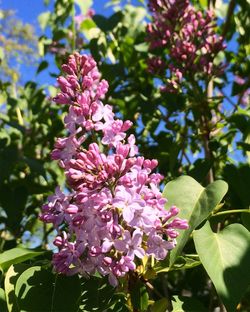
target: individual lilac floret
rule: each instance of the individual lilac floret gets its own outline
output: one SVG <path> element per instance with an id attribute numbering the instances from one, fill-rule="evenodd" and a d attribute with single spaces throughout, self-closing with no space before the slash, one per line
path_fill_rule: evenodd
<path id="1" fill-rule="evenodd" d="M 131 238 L 131 233 L 127 230 L 125 230 L 121 239 L 119 239 L 115 240 L 114 245 L 114 246 L 118 251 L 127 253 L 127 257 L 128 256 L 133 260 L 136 255 L 139 258 L 143 258 L 145 255 L 145 251 L 144 249 L 140 247 L 142 242 L 142 232 L 139 230 L 135 230 L 132 235 L 132 237 Z"/>
<path id="2" fill-rule="evenodd" d="M 104 80 L 100 80 L 100 74 L 92 57 L 76 53 L 69 57 L 68 63 L 62 66 L 65 76 L 57 78 L 61 91 L 54 99 L 58 104 L 69 105 L 69 111 L 64 120 L 68 133 L 67 137 L 57 139 L 52 155 L 53 160 L 59 160 L 59 165 L 64 169 L 70 193 L 66 195 L 57 187 L 55 194 L 48 198 L 48 204 L 44 205 L 42 209 L 41 220 L 47 223 L 52 223 L 58 233 L 54 241 L 59 250 L 53 257 L 53 263 L 56 271 L 67 275 L 78 274 L 85 276 L 98 272 L 104 276 L 108 275 L 109 281 L 113 286 L 117 286 L 120 278 L 124 277 L 129 271 L 134 271 L 144 256 L 153 257 L 158 260 L 164 259 L 170 250 L 174 248 L 179 229 L 184 229 L 188 227 L 187 222 L 175 217 L 178 213 L 178 208 L 172 207 L 169 211 L 165 210 L 166 199 L 162 197 L 159 186 L 163 178 L 160 174 L 151 172 L 157 167 L 158 162 L 139 156 L 134 135 L 126 133 L 132 124 L 129 120 L 123 121 L 116 118 L 111 106 L 103 104 L 101 100 L 108 90 L 108 83 Z"/>

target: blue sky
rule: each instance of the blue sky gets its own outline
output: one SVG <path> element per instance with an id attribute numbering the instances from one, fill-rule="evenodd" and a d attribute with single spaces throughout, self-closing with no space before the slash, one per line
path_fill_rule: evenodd
<path id="1" fill-rule="evenodd" d="M 47 10 L 43 2 L 43 0 L 2 0 L 0 1 L 2 9 L 12 9 L 16 11 L 17 11 L 17 16 L 21 18 L 21 19 L 30 23 L 37 23 L 37 16 L 44 11 Z M 94 6 L 93 6 L 97 14 L 109 15 L 112 12 L 110 8 L 105 8 L 105 4 L 109 1 L 103 0 L 94 0 Z M 81 0 L 84 1 L 86 0 Z"/>
<path id="2" fill-rule="evenodd" d="M 54 0 L 50 0 L 50 6 L 44 6 L 44 0 L 0 0 L 0 8 L 5 9 L 10 9 L 15 11 L 18 18 L 25 22 L 32 24 L 35 28 L 37 35 L 39 36 L 43 34 L 38 22 L 38 16 L 42 13 L 49 10 L 53 12 L 53 6 Z M 21 68 L 21 79 L 22 83 L 27 81 L 32 80 L 40 84 L 53 84 L 55 81 L 55 79 L 50 77 L 49 72 L 55 72 L 56 68 L 53 62 L 53 56 L 46 55 L 46 60 L 51 61 L 49 69 L 42 72 L 38 75 L 36 75 L 36 68 L 34 67 L 22 65 Z M 112 0 L 93 0 L 93 7 L 96 13 L 102 15 L 109 16 L 113 13 L 113 9 L 106 5 Z M 131 0 L 130 2 L 134 4 L 139 2 L 139 0 Z M 121 4 L 126 1 L 121 0 Z M 81 0 L 84 2 L 85 0 Z"/>
<path id="3" fill-rule="evenodd" d="M 38 16 L 42 13 L 49 10 L 53 11 L 53 2 L 55 1 L 50 0 L 51 4 L 48 7 L 44 5 L 44 0 L 0 0 L 0 8 L 5 9 L 10 9 L 15 11 L 17 17 L 23 21 L 31 24 L 35 27 L 37 35 L 39 36 L 43 34 L 39 26 L 38 20 Z M 56 81 L 50 77 L 47 70 L 42 72 L 37 76 L 36 73 L 36 68 L 34 67 L 22 65 L 21 68 L 21 81 L 25 82 L 29 80 L 33 80 L 41 84 L 52 84 Z M 108 7 L 105 5 L 110 1 L 102 0 L 93 0 L 93 7 L 96 13 L 108 16 L 112 14 L 112 9 L 110 6 Z M 53 62 L 50 63 L 54 68 L 50 68 L 50 72 L 56 70 L 56 68 L 53 64 Z M 50 56 L 46 56 L 46 59 L 54 59 Z"/>

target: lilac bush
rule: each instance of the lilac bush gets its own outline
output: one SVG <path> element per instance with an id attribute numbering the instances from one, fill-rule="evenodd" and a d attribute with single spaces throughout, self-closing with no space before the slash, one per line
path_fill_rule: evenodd
<path id="1" fill-rule="evenodd" d="M 53 257 L 53 263 L 56 271 L 68 275 L 72 275 L 78 273 L 84 276 L 98 272 L 102 275 L 108 275 L 110 283 L 115 287 L 118 283 L 118 278 L 125 276 L 129 271 L 134 271 L 144 256 L 151 256 L 158 260 L 164 259 L 170 250 L 175 247 L 179 229 L 184 229 L 188 227 L 187 222 L 176 217 L 178 213 L 178 208 L 172 206 L 168 212 L 164 207 L 166 200 L 159 189 L 163 176 L 158 173 L 151 173 L 157 166 L 157 160 L 149 160 L 139 155 L 134 135 L 126 133 L 133 124 L 129 120 L 123 121 L 116 118 L 111 106 L 102 104 L 102 100 L 108 90 L 108 82 L 100 79 L 100 75 L 95 62 L 91 56 L 75 53 L 70 56 L 67 64 L 61 66 L 66 76 L 59 76 L 58 81 L 61 91 L 53 100 L 57 103 L 69 105 L 69 110 L 64 121 L 69 136 L 57 139 L 52 155 L 53 160 L 58 160 L 65 173 L 70 192 L 62 192 L 59 186 L 42 209 L 41 220 L 47 223 L 52 223 L 58 233 L 54 241 L 59 250 Z"/>
<path id="2" fill-rule="evenodd" d="M 224 50 L 226 46 L 223 42 L 223 37 L 216 35 L 213 11 L 209 10 L 205 12 L 198 11 L 195 7 L 191 5 L 189 0 L 149 0 L 149 8 L 152 14 L 153 21 L 147 25 L 148 39 L 152 53 L 157 47 L 161 51 L 160 56 L 152 56 L 148 62 L 148 70 L 152 73 L 169 77 L 162 89 L 169 92 L 176 92 L 179 88 L 184 76 L 189 77 L 191 81 L 197 76 L 201 79 L 209 80 L 212 76 L 218 76 L 222 74 L 224 69 L 224 65 L 214 63 L 215 58 L 219 52 Z M 162 49 L 166 49 L 164 56 Z"/>

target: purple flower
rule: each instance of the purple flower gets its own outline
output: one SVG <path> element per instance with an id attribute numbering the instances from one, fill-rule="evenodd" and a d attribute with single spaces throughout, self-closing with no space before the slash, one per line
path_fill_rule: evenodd
<path id="1" fill-rule="evenodd" d="M 175 218 L 178 212 L 177 207 L 173 207 L 167 212 L 164 207 L 166 201 L 159 189 L 159 184 L 163 178 L 160 174 L 151 172 L 158 164 L 156 160 L 149 160 L 137 155 L 138 151 L 134 135 L 128 136 L 126 132 L 133 124 L 129 121 L 123 121 L 116 118 L 111 106 L 103 104 L 101 100 L 108 90 L 108 83 L 104 80 L 100 80 L 100 74 L 92 57 L 75 53 L 69 57 L 68 63 L 61 66 L 66 75 L 58 78 L 58 83 L 61 91 L 55 98 L 55 102 L 69 104 L 69 111 L 64 120 L 65 126 L 69 133 L 67 137 L 57 139 L 51 158 L 59 161 L 60 166 L 64 169 L 70 193 L 66 195 L 57 188 L 54 195 L 50 196 L 47 203 L 42 208 L 41 220 L 47 223 L 52 223 L 58 233 L 54 241 L 59 250 L 53 257 L 53 263 L 56 270 L 66 275 L 79 274 L 85 276 L 98 272 L 102 275 L 108 275 L 110 284 L 114 286 L 118 286 L 119 278 L 136 269 L 136 263 L 146 254 L 151 255 L 158 259 L 164 259 L 170 249 L 174 248 L 175 243 L 174 239 L 178 234 L 177 229 L 185 229 L 187 225 L 185 221 Z M 163 239 L 163 235 L 168 237 L 168 241 Z M 61 228 L 65 228 L 65 232 L 61 232 Z"/>
<path id="2" fill-rule="evenodd" d="M 182 83 L 187 75 L 191 75 L 195 72 L 198 79 L 207 79 L 208 76 L 221 75 L 226 65 L 218 64 L 214 61 L 217 54 L 225 49 L 225 45 L 223 42 L 223 38 L 215 33 L 214 20 L 214 16 L 212 11 L 203 12 L 199 11 L 191 4 L 189 0 L 149 0 L 149 8 L 152 14 L 153 21 L 147 25 L 148 38 L 151 51 L 161 48 L 164 52 L 166 49 L 170 52 L 162 57 L 154 56 L 148 59 L 148 71 L 151 73 L 163 78 L 168 83 L 160 88 L 163 91 L 173 93 L 178 92 Z"/>
<path id="3" fill-rule="evenodd" d="M 142 242 L 142 234 L 139 230 L 135 230 L 132 235 L 132 237 L 131 238 L 131 233 L 129 231 L 125 230 L 122 239 L 118 239 L 114 241 L 114 246 L 118 251 L 123 252 L 133 260 L 135 255 L 139 258 L 143 258 L 145 254 L 145 253 L 144 249 L 140 247 Z"/>
<path id="4" fill-rule="evenodd" d="M 168 250 L 170 250 L 174 248 L 175 246 L 175 241 L 167 241 L 163 239 L 160 235 L 152 234 L 154 235 L 150 235 L 148 240 L 147 243 L 147 248 L 146 252 L 148 255 L 152 255 L 158 260 L 162 260 L 167 256 Z"/>

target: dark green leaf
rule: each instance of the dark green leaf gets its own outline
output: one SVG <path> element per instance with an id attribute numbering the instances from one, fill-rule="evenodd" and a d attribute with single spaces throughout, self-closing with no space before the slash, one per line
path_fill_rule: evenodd
<path id="1" fill-rule="evenodd" d="M 250 194 L 249 190 L 250 180 L 250 169 L 249 165 L 242 165 L 237 167 L 233 165 L 226 165 L 224 169 L 223 175 L 228 182 L 229 186 L 229 194 L 231 198 L 232 202 L 232 203 L 235 207 L 244 208 L 248 208 L 250 204 Z"/>
<path id="2" fill-rule="evenodd" d="M 96 24 L 103 32 L 112 31 L 115 27 L 121 20 L 123 16 L 123 12 L 119 11 L 115 13 L 110 17 L 108 18 L 103 17 L 105 16 L 99 15 L 97 14 L 93 16 L 93 19 Z"/>
<path id="3" fill-rule="evenodd" d="M 157 301 L 151 306 L 150 307 L 150 312 L 165 312 L 167 311 L 168 303 L 167 299 L 165 298 L 163 298 Z"/>
<path id="4" fill-rule="evenodd" d="M 250 231 L 250 213 L 242 213 L 241 215 L 241 219 L 244 226 Z"/>
<path id="5" fill-rule="evenodd" d="M 174 312 L 207 312 L 207 309 L 197 300 L 193 298 L 181 296 L 174 296 L 172 301 L 173 311 Z"/>
<path id="6" fill-rule="evenodd" d="M 5 293 L 4 289 L 0 288 L 0 311 L 2 312 L 6 312 L 8 311 L 7 306 Z"/>
<path id="7" fill-rule="evenodd" d="M 20 310 L 30 312 L 34 311 L 38 312 L 51 311 L 50 307 L 52 303 L 53 289 L 54 275 L 50 272 L 41 268 L 40 266 L 35 266 L 29 268 L 22 273 L 18 278 L 15 285 L 15 293 Z"/>
<path id="8" fill-rule="evenodd" d="M 44 69 L 48 68 L 48 64 L 49 65 L 47 61 L 43 60 L 39 65 L 37 70 L 37 74 L 44 70 Z"/>
<path id="9" fill-rule="evenodd" d="M 131 301 L 133 306 L 135 310 L 138 310 L 142 312 L 147 310 L 148 304 L 148 295 L 146 287 L 140 280 L 136 280 L 136 282 L 131 284 Z"/>
<path id="10" fill-rule="evenodd" d="M 204 180 L 206 177 L 209 171 L 212 166 L 212 162 L 206 159 L 199 159 L 195 161 L 193 165 L 194 166 L 190 172 L 189 171 L 189 175 L 193 177 L 196 180 L 201 183 L 205 181 Z"/>
<path id="11" fill-rule="evenodd" d="M 81 308 L 84 312 L 88 312 L 97 311 L 102 307 L 103 312 L 109 308 L 113 307 L 113 311 L 119 311 L 123 312 L 124 311 L 128 311 L 126 307 L 126 299 L 124 293 L 116 293 L 114 287 L 111 286 L 106 278 L 101 278 L 96 276 L 92 276 L 88 279 L 84 279 L 82 285 L 82 289 Z"/>
<path id="12" fill-rule="evenodd" d="M 56 311 L 65 312 L 71 312 L 78 311 L 79 307 L 80 296 L 81 294 L 80 281 L 78 275 L 72 276 L 68 276 L 58 275 L 55 280 L 54 292 L 53 293 L 51 312 L 58 312 Z"/>
<path id="13" fill-rule="evenodd" d="M 25 186 L 19 186 L 13 189 L 12 189 L 7 185 L 3 185 L 0 189 L 0 202 L 8 217 L 7 220 L 7 224 L 9 228 L 13 231 L 15 231 L 19 228 L 20 224 L 26 204 L 28 196 L 27 190 Z"/>

